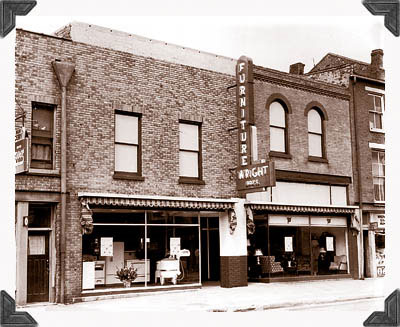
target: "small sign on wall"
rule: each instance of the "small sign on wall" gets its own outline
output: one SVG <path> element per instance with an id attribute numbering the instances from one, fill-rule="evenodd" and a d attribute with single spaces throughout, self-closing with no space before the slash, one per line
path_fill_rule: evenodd
<path id="1" fill-rule="evenodd" d="M 285 252 L 293 252 L 293 237 L 289 236 L 291 237 L 286 237 L 284 238 L 285 244 Z"/>
<path id="2" fill-rule="evenodd" d="M 113 238 L 111 237 L 102 237 L 101 240 L 101 251 L 100 255 L 103 256 L 113 256 Z"/>
<path id="3" fill-rule="evenodd" d="M 181 247 L 180 240 L 182 239 L 178 238 L 171 237 L 170 240 L 170 255 L 178 255 L 180 252 Z"/>
<path id="4" fill-rule="evenodd" d="M 326 251 L 334 251 L 334 238 L 332 237 L 326 237 Z"/>

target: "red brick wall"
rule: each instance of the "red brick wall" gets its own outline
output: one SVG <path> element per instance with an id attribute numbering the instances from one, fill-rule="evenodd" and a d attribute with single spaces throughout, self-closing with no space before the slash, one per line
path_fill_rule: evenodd
<path id="1" fill-rule="evenodd" d="M 220 271 L 221 287 L 225 287 L 228 288 L 242 286 L 247 286 L 247 256 L 220 256 Z"/>

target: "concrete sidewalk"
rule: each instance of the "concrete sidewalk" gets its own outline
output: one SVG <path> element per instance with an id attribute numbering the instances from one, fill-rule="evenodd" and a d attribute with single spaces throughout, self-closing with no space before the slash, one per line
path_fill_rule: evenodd
<path id="1" fill-rule="evenodd" d="M 23 309 L 35 316 L 39 315 L 45 311 L 50 312 L 70 311 L 113 312 L 152 311 L 175 312 L 189 311 L 206 312 L 213 312 L 258 311 L 311 304 L 331 303 L 343 301 L 382 297 L 384 296 L 384 277 L 375 279 L 355 280 L 349 279 L 276 283 L 249 283 L 248 287 L 224 288 L 217 286 L 205 286 L 201 289 L 150 293 L 131 294 L 133 297 L 102 300 L 90 302 L 85 302 L 66 305 L 28 306 Z"/>

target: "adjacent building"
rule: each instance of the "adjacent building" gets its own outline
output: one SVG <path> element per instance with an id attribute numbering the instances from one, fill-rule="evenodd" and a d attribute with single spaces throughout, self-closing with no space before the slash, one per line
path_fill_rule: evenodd
<path id="1" fill-rule="evenodd" d="M 312 79 L 304 74 L 304 65 L 297 63 L 286 73 L 254 65 L 251 60 L 237 60 L 144 38 L 88 24 L 72 23 L 51 36 L 18 29 L 16 35 L 16 181 L 17 303 L 42 302 L 74 302 L 86 297 L 106 294 L 200 287 L 211 281 L 219 281 L 221 287 L 247 286 L 248 280 L 263 282 L 328 278 L 360 278 L 360 254 L 362 243 L 357 222 L 360 213 L 354 174 L 358 169 L 354 156 L 353 105 L 352 92 L 346 87 Z M 116 272 L 125 267 L 136 269 L 136 278 L 124 287 Z M 268 174 L 269 184 L 260 184 L 258 177 Z M 241 115 L 242 109 L 248 109 L 245 120 Z M 239 179 L 251 178 L 242 185 Z"/>
<path id="2" fill-rule="evenodd" d="M 385 109 L 385 72 L 383 68 L 383 52 L 380 48 L 371 52 L 371 62 L 367 63 L 329 53 L 306 75 L 313 79 L 323 81 L 348 88 L 351 95 L 351 100 L 350 104 L 351 112 L 352 140 L 354 188 L 356 193 L 355 202 L 362 212 L 363 244 L 364 251 L 363 276 L 368 277 L 384 276 L 385 259 L 385 142 L 384 121 L 383 117 Z"/>

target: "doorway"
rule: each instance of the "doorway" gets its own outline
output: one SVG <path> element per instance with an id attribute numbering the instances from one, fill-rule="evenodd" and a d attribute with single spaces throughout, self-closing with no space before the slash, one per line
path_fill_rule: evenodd
<path id="1" fill-rule="evenodd" d="M 201 281 L 220 281 L 220 253 L 219 230 L 219 220 L 218 216 L 216 217 L 201 217 L 200 222 L 201 220 Z"/>
<path id="2" fill-rule="evenodd" d="M 45 302 L 49 301 L 49 233 L 41 231 L 28 231 L 28 245 L 27 268 L 27 302 L 31 303 L 34 302 Z"/>

